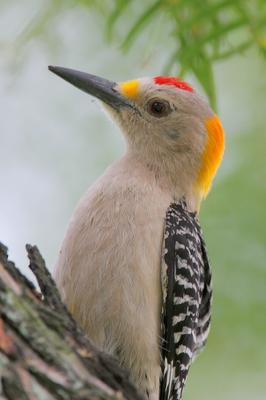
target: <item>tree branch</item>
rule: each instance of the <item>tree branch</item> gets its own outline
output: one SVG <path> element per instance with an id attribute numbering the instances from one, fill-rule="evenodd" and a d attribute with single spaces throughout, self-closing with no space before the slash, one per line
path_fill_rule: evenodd
<path id="1" fill-rule="evenodd" d="M 0 243 L 0 391 L 0 400 L 53 400 L 57 399 L 62 400 L 124 400 L 141 400 L 142 398 L 129 380 L 129 374 L 120 367 L 115 359 L 99 350 L 92 344 L 73 318 L 62 301 L 55 283 L 37 247 L 28 245 L 26 247 L 30 262 L 29 266 L 37 279 L 41 292 L 24 276 L 8 258 L 6 247 Z"/>

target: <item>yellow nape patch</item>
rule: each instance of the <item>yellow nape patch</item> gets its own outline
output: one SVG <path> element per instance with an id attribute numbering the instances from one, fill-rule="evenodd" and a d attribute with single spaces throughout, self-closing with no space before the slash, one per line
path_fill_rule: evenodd
<path id="1" fill-rule="evenodd" d="M 201 193 L 202 197 L 206 197 L 210 189 L 212 181 L 222 160 L 223 155 L 224 151 L 224 131 L 220 120 L 216 114 L 210 118 L 206 120 L 205 125 L 207 132 L 207 140 L 205 149 L 202 158 L 202 162 L 196 184 L 198 189 Z"/>
<path id="2" fill-rule="evenodd" d="M 136 98 L 139 92 L 139 90 L 140 82 L 137 80 L 130 80 L 132 81 L 121 82 L 119 86 L 122 94 L 127 97 L 130 98 Z"/>

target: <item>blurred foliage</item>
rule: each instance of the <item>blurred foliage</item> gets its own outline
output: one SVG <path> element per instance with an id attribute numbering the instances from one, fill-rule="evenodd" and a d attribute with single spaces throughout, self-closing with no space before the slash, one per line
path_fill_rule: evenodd
<path id="1" fill-rule="evenodd" d="M 51 23 L 51 19 L 69 7 L 81 6 L 94 9 L 103 19 L 106 35 L 108 39 L 120 44 L 122 50 L 129 51 L 138 40 L 148 40 L 149 34 L 149 26 L 157 24 L 158 30 L 169 28 L 169 41 L 173 39 L 174 47 L 169 45 L 169 57 L 165 64 L 163 74 L 176 74 L 183 78 L 188 72 L 194 75 L 206 92 L 212 105 L 216 109 L 216 97 L 215 82 L 213 74 L 213 67 L 215 63 L 243 52 L 252 46 L 258 48 L 266 59 L 266 0 L 260 0 L 159 0 L 154 1 L 127 0 L 52 0 L 43 7 L 26 27 L 19 40 L 20 44 L 27 41 L 31 37 L 40 37 L 44 31 L 47 35 L 47 23 Z M 160 24 L 158 19 L 164 17 L 164 23 Z M 119 36 L 117 32 L 122 26 L 122 32 Z M 157 43 L 152 46 L 160 47 L 161 43 Z"/>
<path id="2" fill-rule="evenodd" d="M 206 92 L 213 106 L 216 107 L 216 99 L 213 72 L 213 65 L 216 61 L 221 60 L 242 52 L 253 45 L 258 47 L 266 59 L 266 0 L 245 1 L 241 0 L 168 0 L 157 0 L 147 6 L 129 30 L 122 44 L 123 49 L 128 50 L 139 35 L 143 34 L 147 24 L 154 23 L 155 14 L 165 13 L 171 29 L 171 34 L 175 41 L 175 48 L 165 66 L 164 74 L 178 71 L 178 75 L 182 77 L 188 72 L 194 74 Z M 116 0 L 114 8 L 108 20 L 109 31 L 113 32 L 114 26 L 123 15 L 125 8 L 129 7 L 130 1 L 122 0 Z"/>

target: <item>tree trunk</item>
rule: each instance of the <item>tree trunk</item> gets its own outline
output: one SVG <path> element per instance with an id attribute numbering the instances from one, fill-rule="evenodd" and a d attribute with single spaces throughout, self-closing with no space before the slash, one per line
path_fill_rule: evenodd
<path id="1" fill-rule="evenodd" d="M 128 372 L 122 370 L 115 359 L 100 351 L 92 344 L 72 317 L 61 299 L 56 286 L 37 248 L 29 245 L 26 246 L 30 263 L 30 267 L 37 279 L 41 292 L 25 277 L 21 273 L 8 258 L 6 247 L 0 243 L 0 391 L 0 400 L 52 400 L 56 399 L 69 400 L 96 400 L 100 399 L 109 400 L 114 399 L 142 400 L 141 396 L 130 382 Z"/>

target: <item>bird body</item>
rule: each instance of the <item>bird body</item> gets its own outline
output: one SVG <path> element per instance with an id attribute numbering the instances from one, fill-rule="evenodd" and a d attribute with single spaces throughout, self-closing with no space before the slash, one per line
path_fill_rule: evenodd
<path id="1" fill-rule="evenodd" d="M 161 252 L 165 212 L 171 200 L 171 194 L 159 186 L 151 171 L 146 171 L 142 165 L 126 156 L 110 167 L 102 178 L 88 190 L 76 209 L 67 233 L 56 270 L 55 278 L 71 311 L 88 333 L 90 338 L 102 349 L 118 357 L 122 365 L 130 369 L 132 379 L 144 390 L 158 391 L 160 371 L 160 333 L 161 287 L 160 278 Z M 76 266 L 83 273 L 76 273 Z M 155 198 L 161 201 L 154 202 Z"/>
<path id="2" fill-rule="evenodd" d="M 127 153 L 111 166 L 97 182 L 91 186 L 79 203 L 70 222 L 55 269 L 55 278 L 64 300 L 72 313 L 97 346 L 116 357 L 122 366 L 129 370 L 131 378 L 149 400 L 180 400 L 188 369 L 196 353 L 205 343 L 209 328 L 211 295 L 210 271 L 204 243 L 197 219 L 197 215 L 202 198 L 206 195 L 221 159 L 223 150 L 223 131 L 218 118 L 211 110 L 206 102 L 196 95 L 190 85 L 175 78 L 157 77 L 153 79 L 144 79 L 115 84 L 94 76 L 58 67 L 51 67 L 53 71 L 78 87 L 100 98 L 125 135 L 127 143 Z"/>

